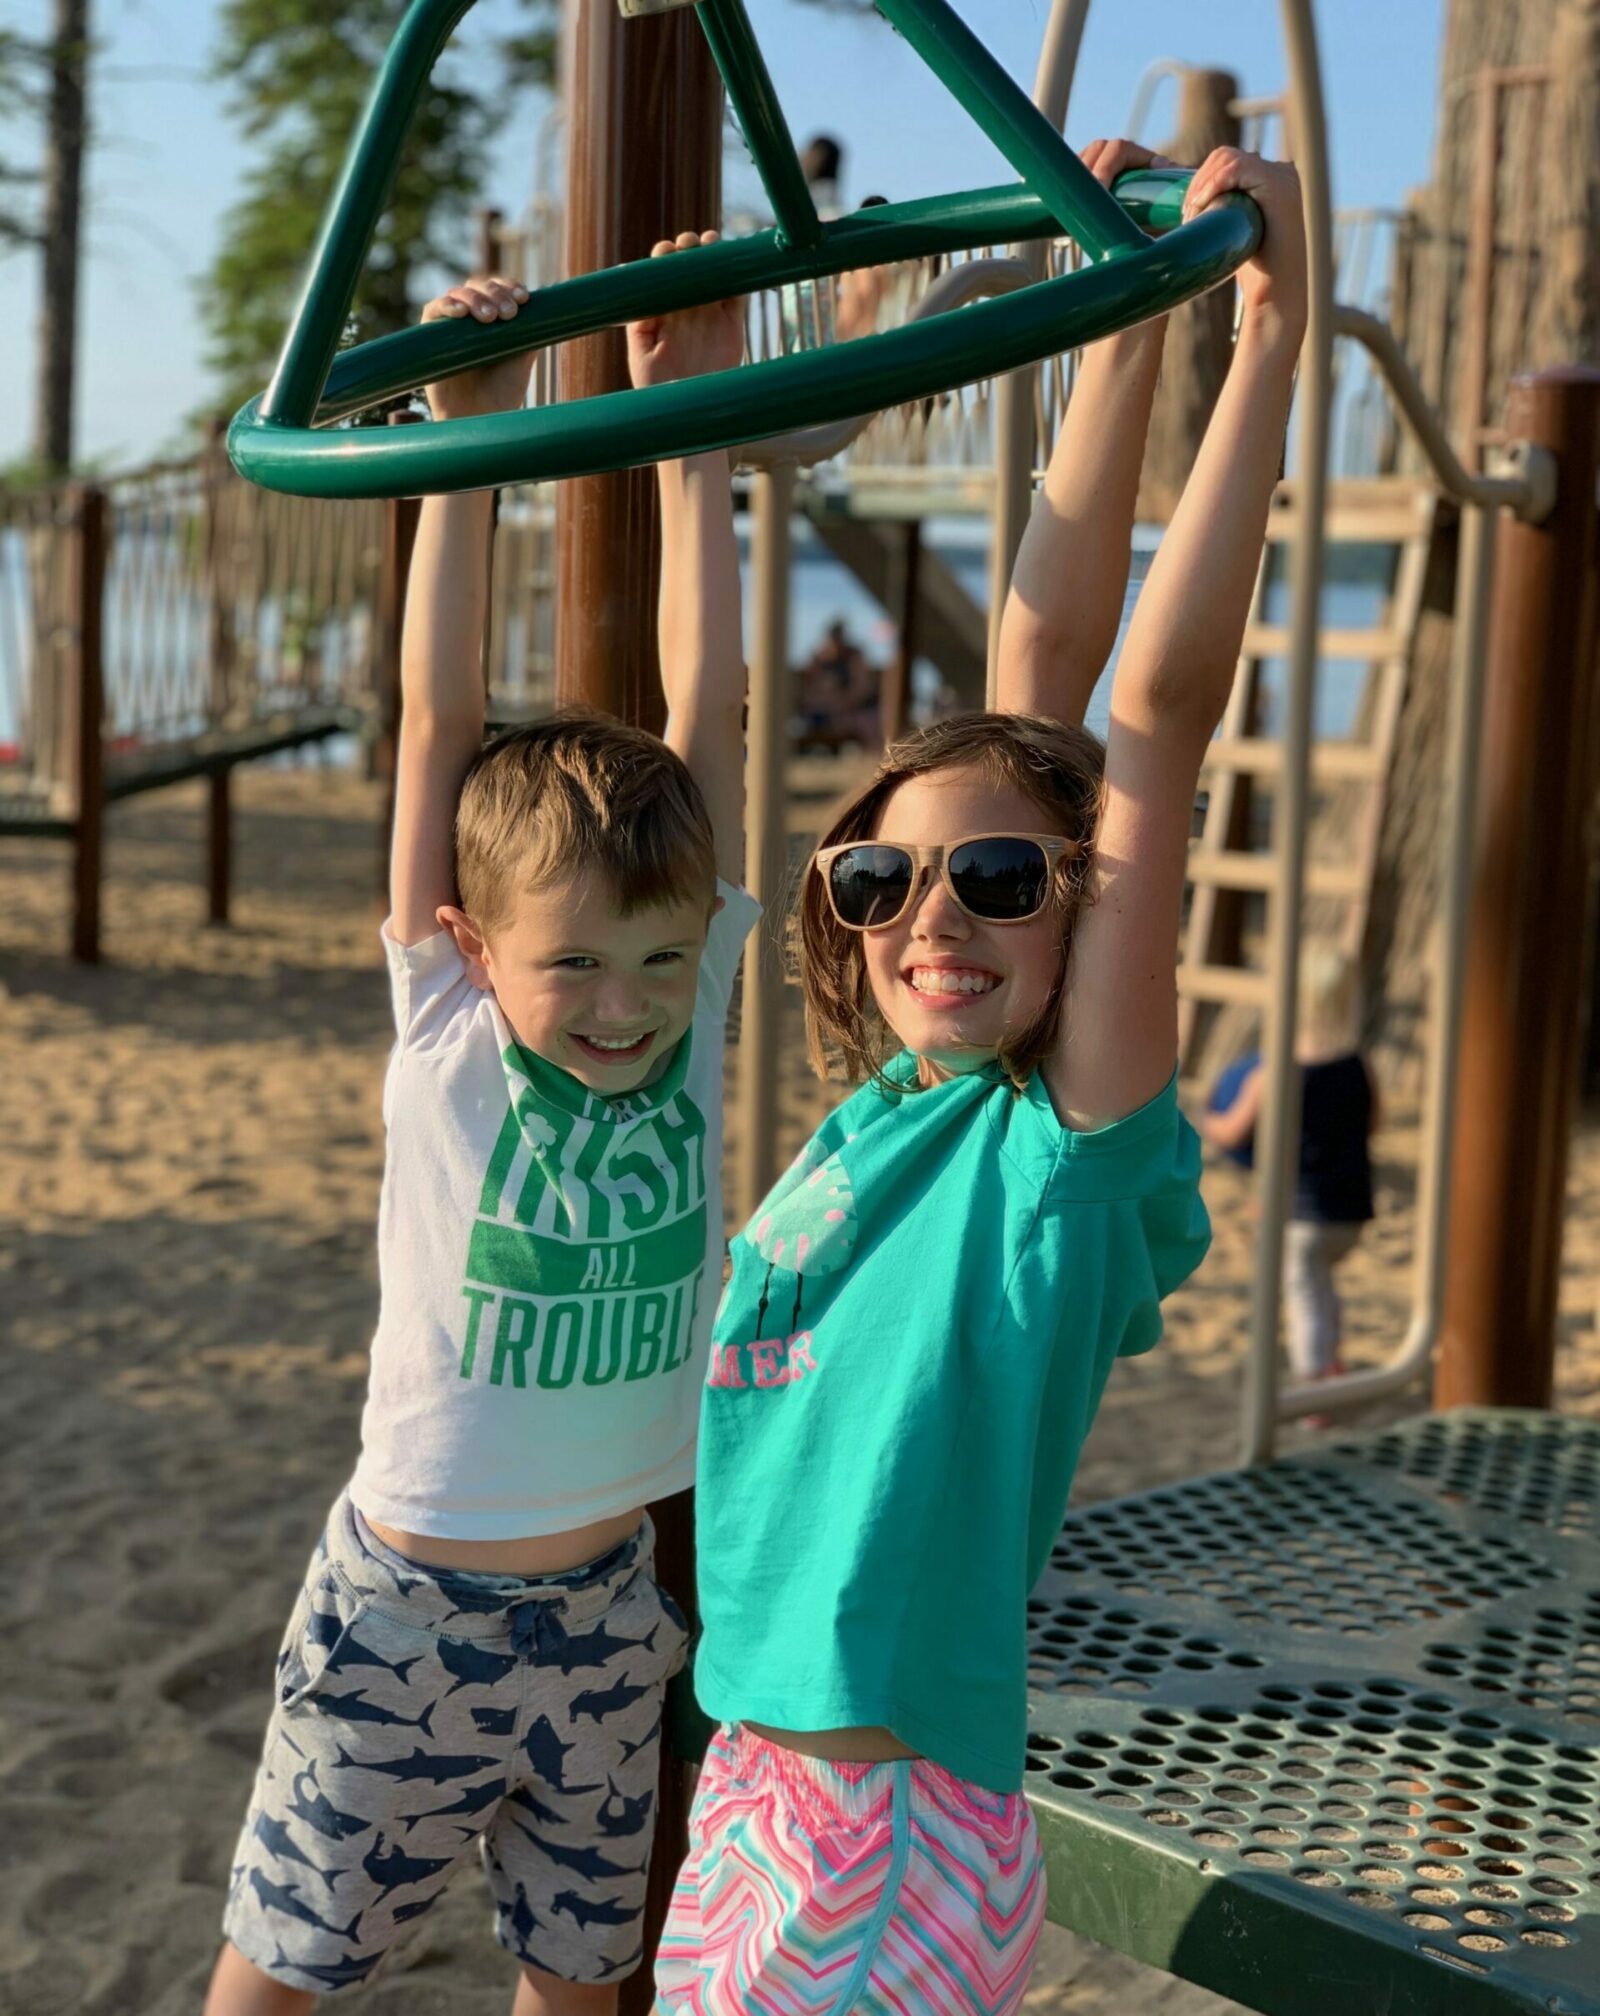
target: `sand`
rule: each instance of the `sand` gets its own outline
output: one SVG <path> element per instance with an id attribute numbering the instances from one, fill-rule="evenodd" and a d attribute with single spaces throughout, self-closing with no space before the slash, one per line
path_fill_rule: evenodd
<path id="1" fill-rule="evenodd" d="M 7 1458 L 0 1472 L 0 2011 L 5 2016 L 175 2016 L 197 2009 L 214 1953 L 223 1886 L 267 1708 L 271 1660 L 307 1554 L 353 1459 L 376 1294 L 374 1226 L 381 1157 L 379 1090 L 389 1024 L 376 942 L 376 791 L 347 773 L 312 769 L 241 776 L 236 924 L 225 932 L 200 925 L 201 794 L 190 787 L 116 808 L 110 822 L 104 967 L 88 972 L 66 959 L 66 850 L 16 841 L 0 848 L 0 1289 Z M 1170 1304 L 1167 1343 L 1119 1372 L 1086 1452 L 1077 1496 L 1085 1501 L 1216 1468 L 1233 1457 L 1251 1249 L 1245 1183 L 1225 1168 L 1207 1178 L 1217 1247 L 1202 1275 Z M 459 1883 L 388 1980 L 344 1999 L 354 2013 L 484 2016 L 508 2007 L 514 1971 L 488 1935 L 485 1893 L 471 1876 Z M 1062 1933 L 1048 1933 L 1029 2007 L 1056 2016 L 1220 2016 L 1230 2005 Z M 1600 1127 L 1587 1125 L 1575 1145 L 1564 1275 L 1559 1405 L 1600 1417 Z M 1383 1218 L 1348 1271 L 1353 1358 L 1379 1353 L 1404 1325 L 1414 1129 L 1403 1114 L 1382 1136 Z M 791 1139 L 821 1107 L 798 1075 L 783 1091 Z"/>

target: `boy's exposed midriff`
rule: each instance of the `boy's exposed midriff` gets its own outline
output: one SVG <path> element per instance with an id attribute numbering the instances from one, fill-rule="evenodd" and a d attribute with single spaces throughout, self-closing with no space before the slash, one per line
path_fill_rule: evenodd
<path id="1" fill-rule="evenodd" d="M 638 1531 L 642 1517 L 642 1507 L 563 1532 L 514 1539 L 477 1541 L 440 1538 L 403 1531 L 368 1520 L 371 1531 L 389 1547 L 419 1565 L 530 1577 L 561 1573 L 600 1558 Z"/>

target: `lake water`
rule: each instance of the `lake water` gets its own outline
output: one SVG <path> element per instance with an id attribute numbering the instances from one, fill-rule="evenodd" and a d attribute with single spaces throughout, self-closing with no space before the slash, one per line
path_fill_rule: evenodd
<path id="1" fill-rule="evenodd" d="M 885 662 L 894 648 L 894 627 L 874 599 L 830 553 L 803 520 L 797 520 L 791 593 L 790 653 L 793 664 L 804 664 L 834 621 L 842 621 L 873 662 Z M 1340 627 L 1366 627 L 1380 619 L 1391 556 L 1389 549 L 1339 547 L 1329 552 L 1330 572 L 1324 595 L 1324 620 Z M 924 528 L 927 546 L 947 564 L 980 608 L 987 605 L 987 526 L 974 519 L 931 519 Z M 1364 670 L 1348 663 L 1328 662 L 1319 671 L 1315 727 L 1321 736 L 1348 734 L 1359 699 Z M 16 665 L 23 641 L 15 630 L 16 604 L 0 596 L 0 620 L 12 625 L 0 639 L 0 745 L 14 742 L 18 734 Z M 1125 626 L 1159 540 L 1157 527 L 1137 531 L 1123 621 Z M 1268 732 L 1272 732 L 1282 693 L 1283 665 L 1268 663 L 1264 675 Z M 913 671 L 913 705 L 938 691 L 939 677 L 931 663 L 920 659 Z M 1272 623 L 1285 621 L 1288 591 L 1280 578 L 1269 583 L 1266 616 Z M 1109 675 L 1097 689 L 1088 714 L 1089 725 L 1105 732 L 1110 682 Z M 0 534 L 0 572 L 21 565 L 16 534 Z M 747 527 L 740 523 L 747 621 L 752 602 Z M 349 760 L 352 750 L 325 749 L 317 760 Z M 115 601 L 108 597 L 108 622 L 116 622 Z M 118 639 L 108 635 L 108 655 L 116 653 Z M 1283 548 L 1274 552 L 1281 567 Z"/>
<path id="2" fill-rule="evenodd" d="M 803 522 L 797 522 L 791 590 L 791 662 L 804 664 L 832 621 L 843 620 L 874 662 L 884 661 L 894 649 L 894 628 L 884 611 Z M 1332 628 L 1368 628 L 1381 621 L 1394 549 L 1342 546 L 1330 549 L 1323 598 L 1324 622 Z M 950 568 L 979 607 L 988 607 L 988 526 L 976 520 L 929 519 L 924 541 Z M 1349 735 L 1359 703 L 1366 668 L 1343 661 L 1324 661 L 1318 673 L 1314 732 L 1327 738 Z M 1136 531 L 1118 650 L 1160 538 L 1160 527 L 1139 527 Z M 1264 732 L 1274 733 L 1280 719 L 1285 670 L 1282 661 L 1267 661 L 1262 671 Z M 1268 624 L 1286 623 L 1290 599 L 1283 573 L 1285 549 L 1277 545 L 1263 613 Z M 1088 725 L 1103 734 L 1109 721 L 1110 670 L 1097 687 L 1087 714 Z M 913 674 L 913 693 L 938 691 L 938 673 L 928 660 L 919 660 Z M 746 612 L 750 606 L 750 582 L 746 566 Z"/>

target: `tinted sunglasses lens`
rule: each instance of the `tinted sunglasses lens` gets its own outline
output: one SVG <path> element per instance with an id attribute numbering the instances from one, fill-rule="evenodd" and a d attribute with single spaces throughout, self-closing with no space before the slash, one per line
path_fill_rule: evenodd
<path id="1" fill-rule="evenodd" d="M 829 886 L 836 913 L 848 927 L 867 928 L 892 922 L 904 908 L 911 888 L 914 867 L 910 855 L 892 846 L 863 845 L 850 848 L 833 858 L 829 871 Z"/>
<path id="2" fill-rule="evenodd" d="M 1038 843 L 1025 838 L 999 838 L 978 839 L 955 848 L 948 857 L 949 878 L 962 904 L 976 916 L 997 921 L 1026 919 L 1043 908 L 1049 891 L 1050 873 L 1048 858 Z"/>

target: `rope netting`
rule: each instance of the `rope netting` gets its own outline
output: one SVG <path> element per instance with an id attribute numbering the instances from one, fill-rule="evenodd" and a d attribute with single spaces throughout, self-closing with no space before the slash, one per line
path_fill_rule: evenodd
<path id="1" fill-rule="evenodd" d="M 108 478 L 102 627 L 103 737 L 109 772 L 229 744 L 248 754 L 250 741 L 317 726 L 370 736 L 380 728 L 378 605 L 385 539 L 385 506 L 306 501 L 260 490 L 236 477 L 219 453 Z M 70 489 L 0 490 L 0 818 L 70 809 L 76 527 Z M 553 697 L 554 506 L 549 490 L 528 488 L 505 493 L 498 528 L 488 667 L 492 704 L 501 713 L 532 715 Z"/>

